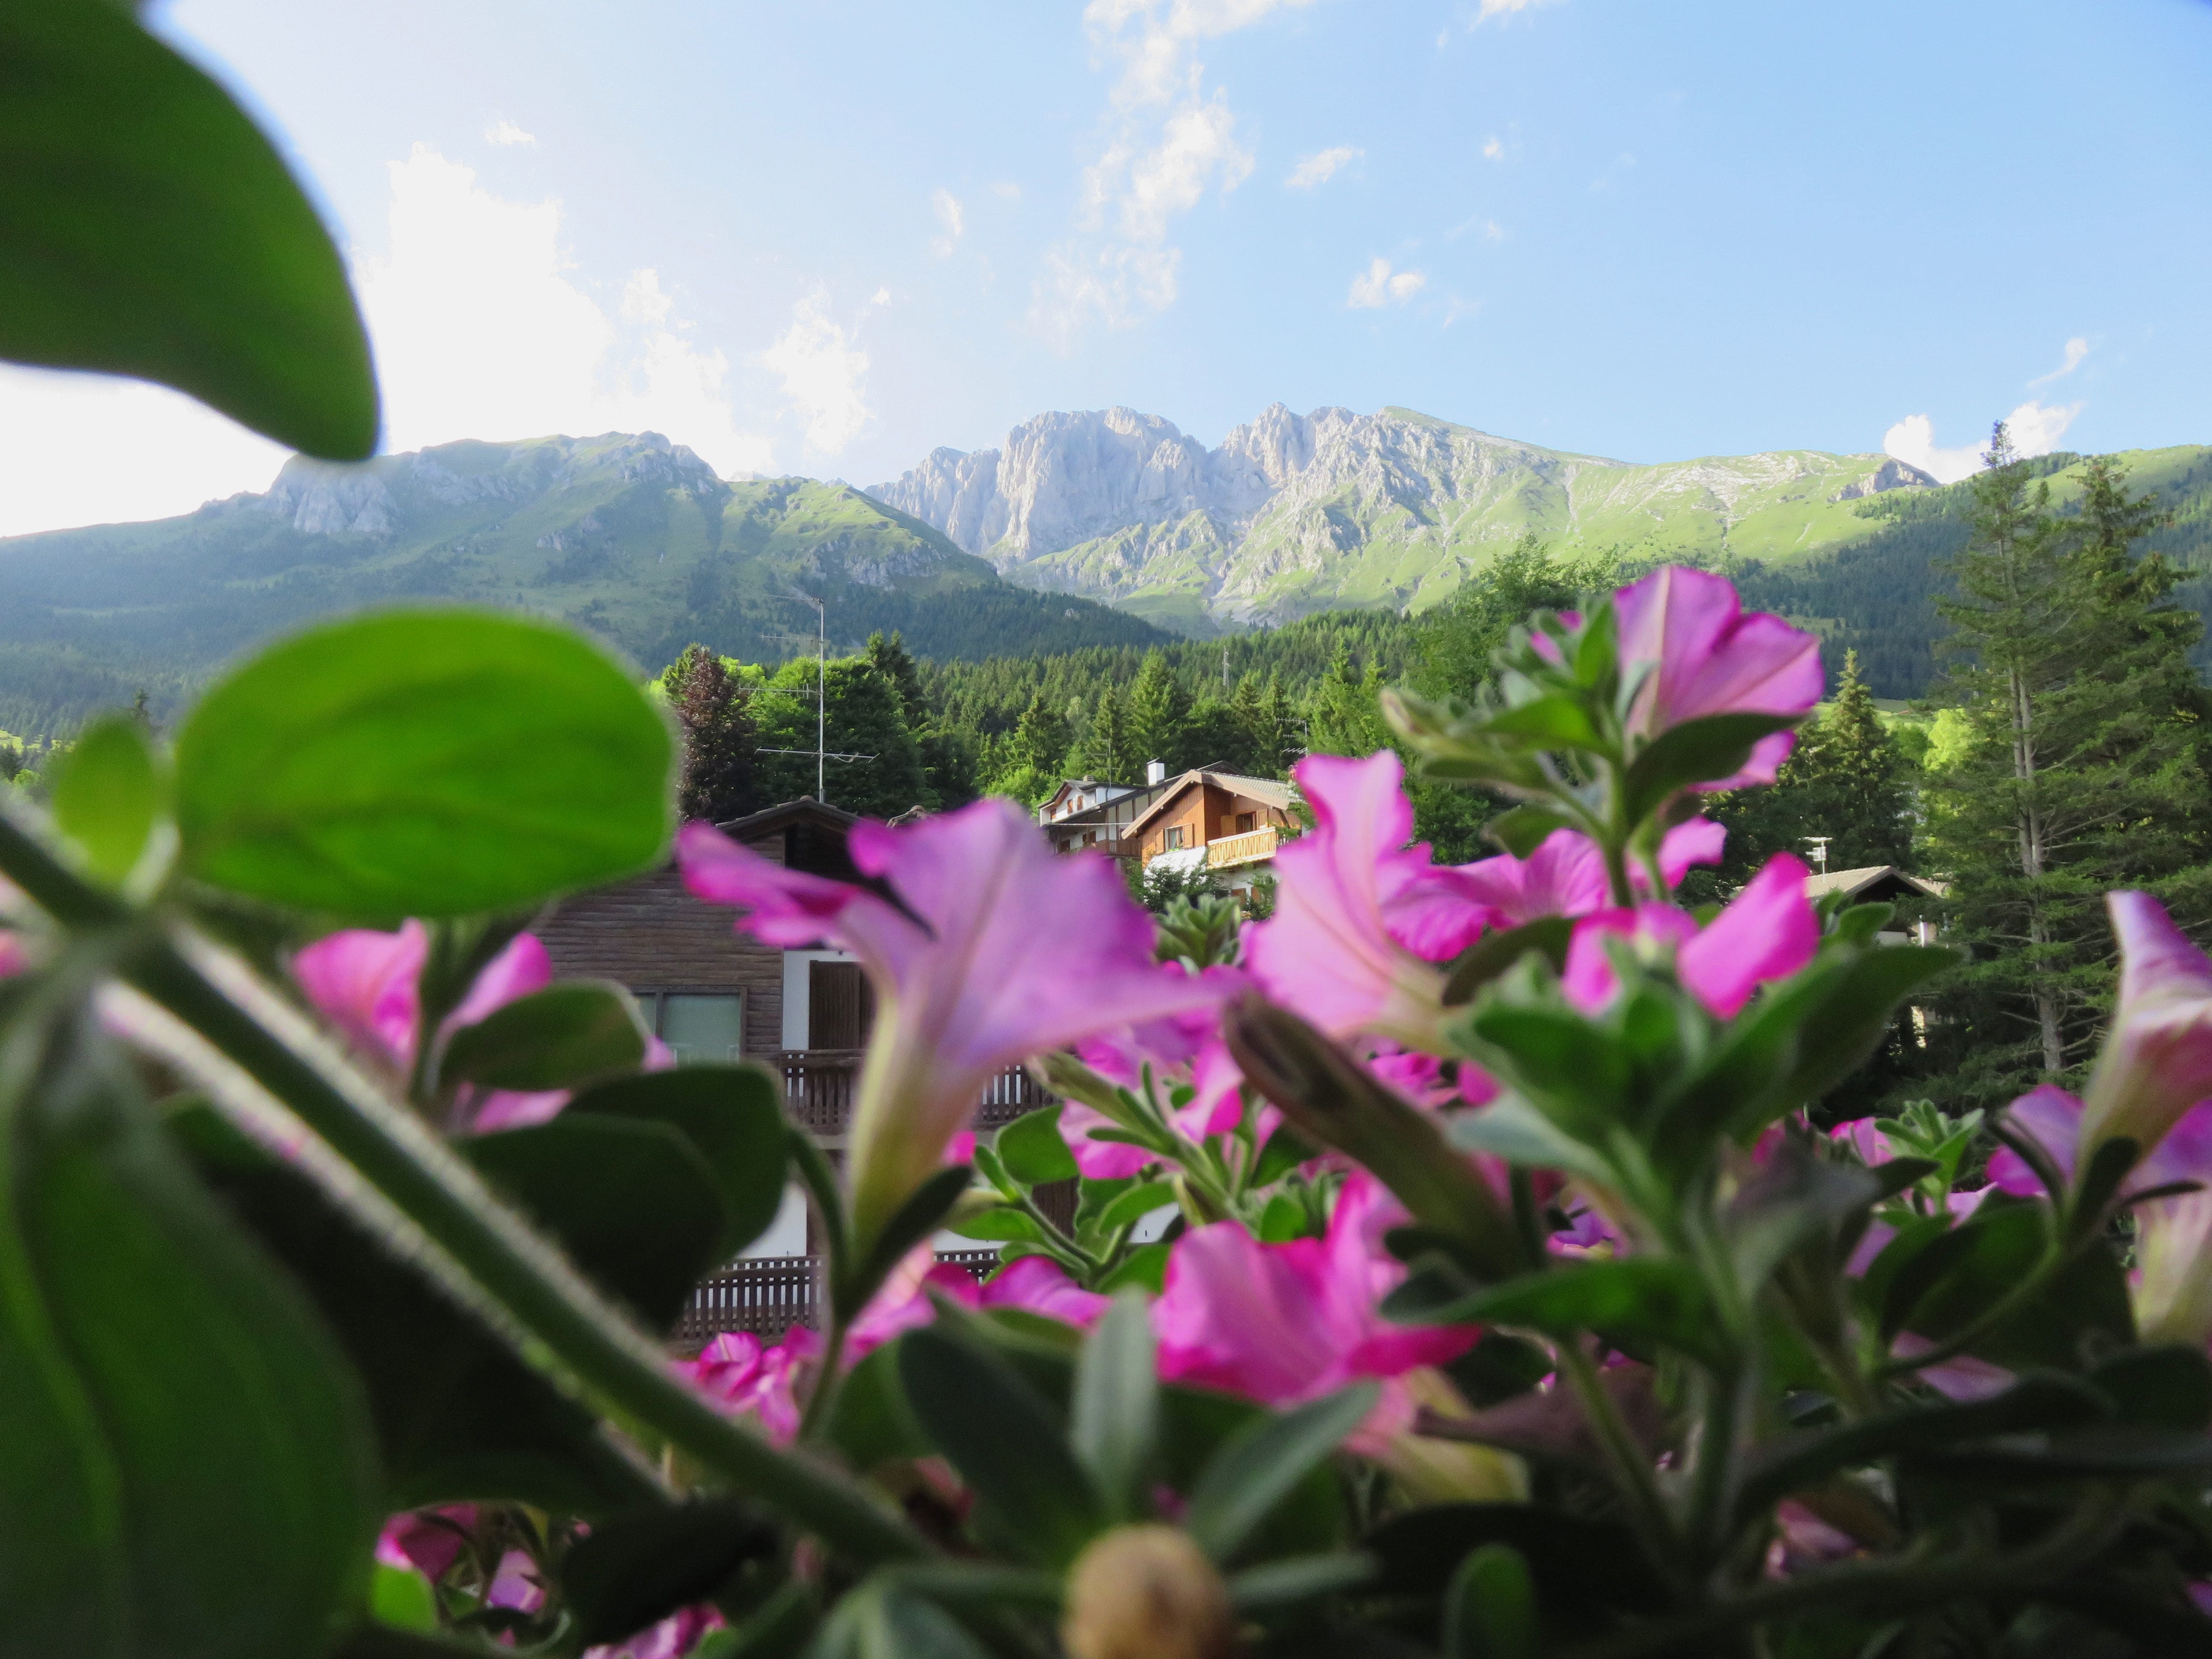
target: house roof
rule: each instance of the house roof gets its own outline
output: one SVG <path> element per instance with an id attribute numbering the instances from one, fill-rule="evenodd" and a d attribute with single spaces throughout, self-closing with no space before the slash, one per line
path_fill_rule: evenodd
<path id="1" fill-rule="evenodd" d="M 1208 768 L 1194 769 L 1164 782 L 1153 802 L 1129 823 L 1122 833 L 1127 839 L 1138 839 L 1143 826 L 1168 806 L 1188 785 L 1209 782 L 1230 793 L 1246 797 L 1286 813 L 1290 811 L 1294 799 L 1293 786 L 1282 781 L 1253 777 Z"/>
<path id="2" fill-rule="evenodd" d="M 1931 897 L 1942 896 L 1944 884 L 1911 875 L 1887 864 L 1810 875 L 1806 880 L 1807 896 L 1815 898 L 1837 891 L 1850 898 L 1875 897 L 1885 890 L 1904 896 L 1909 894 Z"/>
<path id="3" fill-rule="evenodd" d="M 879 884 L 863 877 L 851 861 L 847 847 L 847 836 L 859 817 L 805 796 L 715 826 L 736 841 L 754 845 L 780 838 L 785 867 L 882 890 Z"/>
<path id="4" fill-rule="evenodd" d="M 810 796 L 803 796 L 738 818 L 719 823 L 715 827 L 735 840 L 757 839 L 800 823 L 842 834 L 858 821 L 858 817 L 818 801 Z"/>

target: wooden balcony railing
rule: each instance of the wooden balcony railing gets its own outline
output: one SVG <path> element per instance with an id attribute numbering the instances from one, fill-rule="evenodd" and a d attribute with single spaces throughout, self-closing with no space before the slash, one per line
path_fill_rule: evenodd
<path id="1" fill-rule="evenodd" d="M 693 1350 L 726 1332 L 746 1332 L 771 1341 L 794 1326 L 817 1327 L 822 1259 L 815 1255 L 742 1258 L 708 1278 L 696 1289 L 670 1337 L 672 1345 Z M 939 1252 L 938 1261 L 960 1267 L 979 1279 L 997 1268 L 1000 1250 L 992 1247 Z"/>
<path id="2" fill-rule="evenodd" d="M 811 1050 L 781 1051 L 773 1063 L 784 1077 L 787 1109 L 794 1121 L 818 1137 L 838 1137 L 849 1131 L 862 1055 L 861 1050 Z M 996 1127 L 1049 1103 L 1049 1097 L 1025 1070 L 1017 1066 L 991 1079 L 981 1091 L 974 1123 L 978 1127 Z"/>
<path id="3" fill-rule="evenodd" d="M 1206 864 L 1211 869 L 1273 858 L 1277 849 L 1277 829 L 1271 825 L 1212 840 L 1206 843 Z"/>

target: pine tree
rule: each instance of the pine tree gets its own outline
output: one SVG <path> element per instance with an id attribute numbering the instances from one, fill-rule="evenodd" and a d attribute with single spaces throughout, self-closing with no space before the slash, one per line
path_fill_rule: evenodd
<path id="1" fill-rule="evenodd" d="M 677 716 L 683 744 L 678 807 L 685 818 L 721 823 L 755 810 L 761 805 L 756 788 L 755 752 L 757 743 L 749 687 L 728 672 L 720 655 L 694 643 L 663 673 L 662 684 Z"/>
<path id="2" fill-rule="evenodd" d="M 1141 778 L 1141 763 L 1133 761 L 1122 711 L 1121 699 L 1116 688 L 1109 682 L 1101 690 L 1093 709 L 1083 753 L 1083 769 L 1090 775 L 1107 782 L 1133 782 Z"/>
<path id="3" fill-rule="evenodd" d="M 906 649 L 901 634 L 895 629 L 887 639 L 879 629 L 870 635 L 864 653 L 869 661 L 897 693 L 905 720 L 910 730 L 919 733 L 930 723 L 929 711 L 915 660 Z"/>
<path id="4" fill-rule="evenodd" d="M 1185 730 L 1190 711 L 1190 697 L 1161 651 L 1155 649 L 1147 653 L 1130 689 L 1125 712 L 1131 750 L 1139 765 L 1156 759 L 1166 763 L 1171 774 L 1188 763 L 1185 756 Z"/>
<path id="5" fill-rule="evenodd" d="M 1042 778 L 1058 776 L 1072 744 L 1067 722 L 1042 687 L 1033 696 L 1017 726 L 1012 744 L 1017 764 L 1024 766 Z"/>
<path id="6" fill-rule="evenodd" d="M 1567 610 L 1577 605 L 1585 593 L 1614 586 L 1613 561 L 1596 554 L 1566 562 L 1553 561 L 1539 533 L 1530 531 L 1419 622 L 1412 685 L 1425 696 L 1471 698 L 1492 672 L 1492 654 L 1505 644 L 1510 630 L 1539 609 Z"/>
<path id="7" fill-rule="evenodd" d="M 2062 520 L 2051 511 L 2047 485 L 2032 487 L 2000 424 L 1975 485 L 1974 538 L 1955 563 L 1960 596 L 1943 607 L 1956 632 L 1946 644 L 1954 662 L 1940 690 L 1964 738 L 1928 782 L 1932 867 L 1954 883 L 1948 909 L 1953 939 L 1973 946 L 1975 961 L 1958 975 L 1942 1034 L 1949 1053 L 1937 1086 L 1981 1100 L 2002 1099 L 2039 1078 L 2071 1079 L 2092 1048 L 2113 982 L 2102 894 L 2120 885 L 2146 887 L 2170 901 L 2185 926 L 2202 923 L 2212 797 L 2204 760 L 2206 699 L 2186 661 L 2202 624 L 2171 602 L 2178 574 L 2155 554 L 2136 560 L 2130 550 L 2159 520 L 2148 498 L 2130 497 L 2122 470 L 2107 461 L 2090 475 L 2078 514 Z"/>
<path id="8" fill-rule="evenodd" d="M 1316 687 L 1307 706 L 1308 745 L 1312 753 L 1362 757 L 1394 744 L 1394 738 L 1382 716 L 1378 700 L 1382 681 L 1378 665 L 1371 661 L 1364 674 L 1357 669 L 1346 644 L 1338 641 L 1328 670 Z"/>

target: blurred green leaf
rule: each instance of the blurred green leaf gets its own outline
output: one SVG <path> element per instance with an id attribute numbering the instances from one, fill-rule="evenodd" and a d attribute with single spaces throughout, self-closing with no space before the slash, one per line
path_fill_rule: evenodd
<path id="1" fill-rule="evenodd" d="M 1524 860 L 1555 830 L 1571 826 L 1571 821 L 1558 811 L 1532 803 L 1518 805 L 1486 823 L 1483 832 L 1507 853 Z"/>
<path id="2" fill-rule="evenodd" d="M 1333 1553 L 1287 1558 L 1251 1567 L 1236 1574 L 1227 1583 L 1232 1603 L 1241 1613 L 1281 1607 L 1364 1588 L 1377 1575 L 1378 1563 L 1366 1553 Z"/>
<path id="3" fill-rule="evenodd" d="M 1454 961 L 1442 997 L 1447 1007 L 1469 1003 L 1480 988 L 1496 980 L 1532 951 L 1541 951 L 1556 972 L 1563 969 L 1574 923 L 1569 917 L 1546 917 L 1521 927 L 1490 933 Z"/>
<path id="4" fill-rule="evenodd" d="M 1055 1567 L 1068 1565 L 1103 1522 L 1102 1504 L 1088 1474 L 1072 1453 L 1047 1401 L 1001 1358 L 974 1343 L 931 1326 L 907 1334 L 899 1345 L 899 1375 L 908 1406 L 931 1442 L 993 1511 L 995 1540 L 1024 1559 Z"/>
<path id="5" fill-rule="evenodd" d="M 1071 1411 L 1071 1438 L 1074 1449 L 1103 1496 L 1111 1518 L 1123 1522 L 1148 1516 L 1158 1430 L 1159 1404 L 1153 1340 L 1146 1298 L 1133 1290 L 1118 1294 L 1085 1342 L 1077 1370 Z"/>
<path id="6" fill-rule="evenodd" d="M 616 1079 L 578 1094 L 568 1111 L 666 1124 L 688 1139 L 720 1183 L 731 1218 L 719 1250 L 724 1260 L 732 1258 L 770 1226 L 781 1206 L 789 1174 L 788 1137 L 777 1081 L 762 1066 L 698 1065 Z"/>
<path id="7" fill-rule="evenodd" d="M 317 214 L 273 147 L 216 82 L 139 26 L 125 8 L 85 0 L 17 0 L 0 11 L 0 356 L 34 364 L 137 376 L 175 386 L 277 441 L 330 459 L 363 459 L 376 446 L 380 413 L 368 342 L 341 258 Z"/>
<path id="8" fill-rule="evenodd" d="M 1528 1328 L 1561 1337 L 1590 1330 L 1660 1343 L 1702 1358 L 1719 1358 L 1725 1354 L 1708 1298 L 1692 1265 L 1666 1257 L 1629 1257 L 1571 1264 L 1528 1275 L 1454 1299 L 1440 1302 L 1421 1294 L 1421 1279 L 1412 1277 L 1382 1304 L 1389 1317 L 1427 1324 L 1486 1324 Z"/>
<path id="9" fill-rule="evenodd" d="M 1510 1544 L 1492 1541 L 1472 1551 L 1454 1577 L 1446 1596 L 1443 1626 L 1443 1652 L 1447 1659 L 1534 1659 L 1540 1650 L 1540 1631 L 1534 1589 L 1527 1560 Z"/>
<path id="10" fill-rule="evenodd" d="M 672 827 L 668 726 L 623 669 L 579 635 L 541 623 L 483 612 L 453 610 L 388 611 L 316 627 L 266 650 L 217 684 L 198 705 L 177 742 L 178 817 L 185 866 L 212 884 L 304 909 L 374 921 L 519 908 L 638 871 L 663 854 Z"/>
<path id="11" fill-rule="evenodd" d="M 61 757 L 55 767 L 52 801 L 57 823 L 82 853 L 92 876 L 110 886 L 119 886 L 137 865 L 157 822 L 167 806 L 168 777 L 141 723 L 127 714 L 111 715 L 92 724 Z"/>
<path id="12" fill-rule="evenodd" d="M 1152 1181 L 1122 1193 L 1104 1208 L 1099 1218 L 1100 1227 L 1109 1232 L 1133 1224 L 1156 1211 L 1177 1201 L 1173 1182 Z"/>
<path id="13" fill-rule="evenodd" d="M 961 1237 L 988 1243 L 1041 1243 L 1045 1237 L 1042 1227 L 1023 1211 L 1010 1206 L 1000 1206 L 960 1215 L 954 1225 Z"/>
<path id="14" fill-rule="evenodd" d="M 459 1147 L 485 1179 L 560 1241 L 577 1266 L 658 1331 L 669 1328 L 702 1276 L 720 1264 L 720 1245 L 730 1230 L 729 1211 L 718 1180 L 688 1139 L 665 1122 L 592 1115 L 572 1109 L 542 1125 L 472 1137 Z"/>
<path id="15" fill-rule="evenodd" d="M 440 1061 L 441 1080 L 507 1091 L 543 1091 L 568 1088 L 636 1067 L 645 1058 L 647 1034 L 634 1000 L 623 988 L 608 981 L 578 981 L 556 983 L 496 1008 L 482 1020 L 453 1031 Z"/>
<path id="16" fill-rule="evenodd" d="M 232 1214 L 295 1275 L 348 1352 L 364 1383 L 394 1510 L 453 1501 L 507 1498 L 563 1513 L 592 1516 L 649 1501 L 657 1490 L 649 1478 L 600 1436 L 595 1415 L 559 1391 L 451 1297 L 325 1200 L 303 1174 L 250 1143 L 204 1105 L 168 1113 L 163 1125 Z"/>
<path id="17" fill-rule="evenodd" d="M 1110 1294 L 1125 1288 L 1139 1288 L 1158 1296 L 1164 1288 L 1164 1273 L 1172 1247 L 1163 1240 L 1135 1248 L 1096 1288 Z"/>
<path id="18" fill-rule="evenodd" d="M 871 1581 L 844 1598 L 836 1607 L 809 1653 L 811 1659 L 987 1659 L 987 1652 L 957 1620 L 931 1601 L 892 1584 Z"/>
<path id="19" fill-rule="evenodd" d="M 1530 739 L 1543 746 L 1595 750 L 1603 748 L 1603 739 L 1583 706 L 1573 698 L 1557 695 L 1537 698 L 1492 714 L 1480 728 L 1485 734 Z"/>
<path id="20" fill-rule="evenodd" d="M 424 1575 L 412 1568 L 392 1566 L 380 1561 L 374 1565 L 369 1594 L 369 1613 L 378 1622 L 400 1629 L 421 1632 L 435 1632 L 439 1625 L 434 1590 Z"/>
<path id="21" fill-rule="evenodd" d="M 1230 1562 L 1273 1509 L 1367 1419 L 1379 1395 L 1376 1384 L 1363 1382 L 1282 1414 L 1264 1417 L 1228 1439 L 1208 1461 L 1190 1492 L 1183 1524 L 1196 1541 L 1218 1562 Z"/>
<path id="22" fill-rule="evenodd" d="M 2094 1367 L 2089 1380 L 2114 1401 L 2121 1421 L 2183 1431 L 2201 1431 L 2212 1427 L 2212 1359 L 2202 1347 L 2168 1345 L 2127 1350 L 2107 1357 Z"/>
<path id="23" fill-rule="evenodd" d="M 744 1563 L 774 1554 L 779 1542 L 776 1529 L 755 1511 L 732 1498 L 719 1497 L 603 1518 L 566 1552 L 557 1575 L 568 1607 L 577 1620 L 577 1640 L 586 1646 L 617 1642 L 684 1607 L 709 1599 Z"/>
<path id="24" fill-rule="evenodd" d="M 1712 715 L 1674 725 L 1647 745 L 1630 765 L 1625 782 L 1622 817 L 1635 824 L 1656 813 L 1677 790 L 1691 785 L 1726 779 L 1742 769 L 1759 739 L 1796 725 L 1796 716 L 1744 713 Z"/>
<path id="25" fill-rule="evenodd" d="M 1061 1109 L 1056 1106 L 1024 1115 L 1000 1129 L 994 1146 L 1006 1170 L 1018 1180 L 1030 1186 L 1075 1178 L 1079 1172 L 1058 1127 Z"/>
<path id="26" fill-rule="evenodd" d="M 1263 1211 L 1256 1233 L 1262 1242 L 1271 1243 L 1286 1243 L 1304 1232 L 1308 1218 L 1307 1207 L 1297 1199 L 1285 1193 L 1279 1193 L 1269 1200 Z"/>
<path id="27" fill-rule="evenodd" d="M 1380 1589 L 1389 1595 L 1434 1600 L 1443 1597 L 1469 1553 L 1489 1544 L 1510 1544 L 1527 1564 L 1547 1619 L 1569 1630 L 1591 1632 L 1603 1627 L 1613 1608 L 1644 1613 L 1662 1610 L 1673 1601 L 1668 1579 L 1648 1559 L 1632 1531 L 1616 1517 L 1591 1517 L 1537 1503 L 1433 1504 L 1391 1516 L 1364 1541 L 1383 1565 Z M 1592 1563 L 1603 1563 L 1603 1571 L 1592 1571 Z"/>
<path id="28" fill-rule="evenodd" d="M 99 1659 L 152 1654 L 289 1659 L 315 1651 L 366 1587 L 368 1547 L 382 1511 L 362 1388 L 316 1314 L 281 1270 L 222 1216 L 161 1139 L 127 1069 L 106 1053 L 88 1020 L 43 1024 L 19 1016 L 0 1042 L 0 1394 L 7 1416 L 0 1443 L 0 1600 L 9 1652 Z"/>
<path id="29" fill-rule="evenodd" d="M 895 1342 L 873 1349 L 852 1369 L 835 1395 L 830 1408 L 826 1436 L 856 1471 L 865 1473 L 886 1462 L 928 1455 L 930 1446 L 907 1404 L 898 1372 L 898 1344 Z"/>
<path id="30" fill-rule="evenodd" d="M 939 1170 L 913 1192 L 888 1220 L 848 1281 L 831 1287 L 840 1310 L 845 1316 L 855 1316 L 910 1249 L 939 1228 L 970 1184 L 973 1174 L 969 1165 L 962 1164 Z"/>

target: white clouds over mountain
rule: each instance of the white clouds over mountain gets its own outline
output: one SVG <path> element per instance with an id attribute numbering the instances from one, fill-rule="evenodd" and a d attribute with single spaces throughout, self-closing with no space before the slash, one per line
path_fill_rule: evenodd
<path id="1" fill-rule="evenodd" d="M 870 359 L 856 344 L 857 327 L 849 331 L 830 315 L 827 289 L 817 289 L 799 301 L 791 323 L 763 356 L 764 365 L 780 377 L 785 392 L 803 422 L 808 447 L 825 456 L 836 454 L 861 433 L 872 416 L 864 386 Z M 879 290 L 872 304 L 886 303 L 889 295 Z"/>
<path id="2" fill-rule="evenodd" d="M 1894 423 L 1884 435 L 1883 452 L 1926 471 L 1947 484 L 1966 478 L 1979 469 L 1986 440 L 1955 447 L 1942 447 L 1936 445 L 1933 422 L 1927 414 L 1916 414 Z M 2051 405 L 2033 399 L 2016 406 L 2004 418 L 2015 450 L 2023 457 L 2043 455 L 2056 449 L 2084 404 Z"/>
<path id="3" fill-rule="evenodd" d="M 1356 276 L 1352 281 L 1346 304 L 1351 309 L 1377 308 L 1407 302 L 1426 285 L 1426 274 L 1415 270 L 1394 270 L 1392 262 L 1378 255 L 1372 259 L 1367 270 Z"/>
<path id="4" fill-rule="evenodd" d="M 1171 305 L 1176 297 L 1182 253 L 1169 240 L 1174 220 L 1199 205 L 1209 191 L 1231 191 L 1252 173 L 1255 157 L 1238 141 L 1236 118 L 1221 88 L 1207 89 L 1199 46 L 1312 0 L 1091 0 L 1084 15 L 1096 55 L 1120 68 L 1109 94 L 1109 113 L 1097 156 L 1085 170 L 1078 234 L 1047 251 L 1029 319 L 1035 331 L 1063 345 L 1093 316 L 1111 326 L 1128 325 Z"/>

